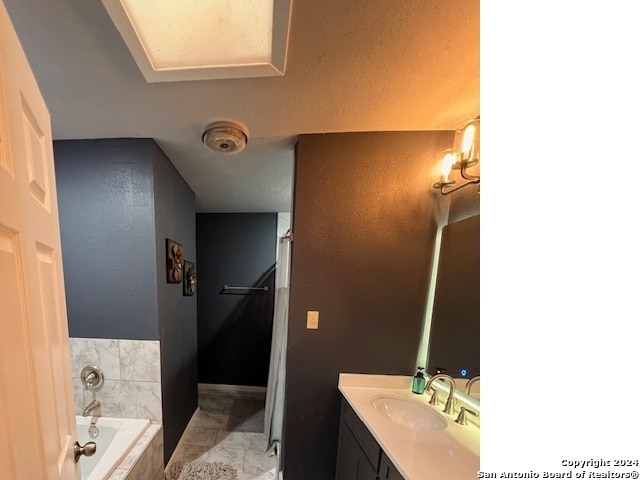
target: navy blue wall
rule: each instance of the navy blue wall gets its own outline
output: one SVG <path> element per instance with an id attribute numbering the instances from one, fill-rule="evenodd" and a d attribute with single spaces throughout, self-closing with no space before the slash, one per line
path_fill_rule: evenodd
<path id="1" fill-rule="evenodd" d="M 110 139 L 106 140 L 54 141 L 54 151 L 69 329 L 70 337 L 158 340 L 157 307 L 157 278 L 156 274 L 153 178 L 153 162 L 150 153 L 155 145 L 152 139 Z"/>
<path id="2" fill-rule="evenodd" d="M 168 461 L 191 417 L 197 406 L 197 333 L 196 310 L 197 292 L 192 296 L 183 296 L 183 284 L 168 284 L 165 279 L 165 239 L 169 238 L 183 245 L 184 258 L 198 266 L 196 259 L 195 195 L 161 150 L 156 145 L 153 158 L 154 174 L 156 242 L 156 262 L 158 274 L 158 318 L 161 346 L 161 370 L 165 463 Z"/>
<path id="3" fill-rule="evenodd" d="M 160 340 L 161 368 L 165 462 L 169 458 L 197 406 L 197 349 L 196 296 L 182 296 L 182 284 L 168 284 L 166 280 L 165 257 L 165 242 L 167 237 L 182 244 L 186 259 L 196 264 L 195 229 L 195 195 L 153 139 L 56 140 L 54 147 L 70 337 L 146 340 Z"/>
<path id="4" fill-rule="evenodd" d="M 277 213 L 236 213 L 230 214 L 197 214 L 198 289 L 198 331 L 199 353 L 198 374 L 200 383 L 266 386 L 270 356 L 275 280 L 275 259 L 277 228 Z M 224 284 L 232 286 L 268 286 L 268 292 L 228 292 L 233 293 L 248 293 L 247 295 L 219 294 Z"/>

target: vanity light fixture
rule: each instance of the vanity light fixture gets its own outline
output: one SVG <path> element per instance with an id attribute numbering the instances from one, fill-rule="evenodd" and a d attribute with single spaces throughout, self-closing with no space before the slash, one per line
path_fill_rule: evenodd
<path id="1" fill-rule="evenodd" d="M 465 123 L 457 129 L 454 141 L 454 147 L 440 152 L 438 160 L 441 166 L 441 180 L 433 185 L 433 188 L 440 189 L 441 195 L 447 195 L 468 185 L 480 183 L 480 176 L 470 174 L 467 169 L 478 164 L 480 159 L 479 137 L 480 129 L 480 117 L 477 117 Z M 458 186 L 452 187 L 456 184 L 455 180 L 450 179 L 451 169 L 460 170 L 460 176 L 466 181 Z"/>

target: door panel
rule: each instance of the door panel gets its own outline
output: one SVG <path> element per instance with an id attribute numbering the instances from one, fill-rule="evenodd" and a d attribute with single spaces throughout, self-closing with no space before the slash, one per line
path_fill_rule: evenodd
<path id="1" fill-rule="evenodd" d="M 65 453 L 74 447 L 75 431 L 69 432 L 61 422 L 67 418 L 69 402 L 74 403 L 66 386 L 65 374 L 69 375 L 70 370 L 65 369 L 65 357 L 69 357 L 68 341 L 61 337 L 58 298 L 57 271 L 55 250 L 36 242 L 34 255 L 37 265 L 37 285 L 33 285 L 40 296 L 35 302 L 40 308 L 39 312 L 34 311 L 31 318 L 32 328 L 31 341 L 35 363 L 38 367 L 37 375 L 35 384 L 40 414 L 40 418 L 50 419 L 50 427 L 43 430 L 44 443 L 47 465 L 56 465 L 59 469 L 64 462 Z"/>
<path id="2" fill-rule="evenodd" d="M 44 466 L 40 459 L 42 455 L 42 446 L 39 438 L 38 426 L 32 413 L 36 410 L 35 400 L 31 394 L 31 371 L 30 360 L 25 347 L 27 335 L 25 328 L 27 324 L 25 287 L 20 266 L 23 262 L 18 235 L 0 224 L 0 301 L 3 317 L 2 335 L 0 335 L 0 395 L 3 408 L 0 412 L 5 417 L 0 419 L 6 426 L 9 452 L 2 452 L 2 462 L 8 461 L 14 465 L 11 469 L 15 475 L 6 478 L 47 478 L 44 474 Z M 23 448 L 28 445 L 34 445 L 33 449 Z"/>
<path id="3" fill-rule="evenodd" d="M 28 173 L 29 187 L 32 195 L 48 212 L 50 207 L 49 202 L 49 181 L 47 173 L 46 137 L 39 125 L 26 100 L 22 98 L 22 110 L 24 137 L 25 151 L 26 160 L 28 168 Z"/>

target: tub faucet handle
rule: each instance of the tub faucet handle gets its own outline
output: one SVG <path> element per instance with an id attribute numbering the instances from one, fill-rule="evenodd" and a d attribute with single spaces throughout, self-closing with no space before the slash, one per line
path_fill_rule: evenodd
<path id="1" fill-rule="evenodd" d="M 81 372 L 80 377 L 82 381 L 83 386 L 86 390 L 99 391 L 103 387 L 104 381 L 104 374 L 100 368 L 96 366 L 92 365 L 88 365 L 83 368 Z"/>

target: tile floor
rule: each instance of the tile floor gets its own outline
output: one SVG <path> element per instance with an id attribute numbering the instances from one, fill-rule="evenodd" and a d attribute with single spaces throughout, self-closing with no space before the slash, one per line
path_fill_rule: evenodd
<path id="1" fill-rule="evenodd" d="M 199 408 L 183 436 L 183 440 L 173 457 L 173 461 L 185 461 L 202 460 L 212 462 L 219 461 L 235 466 L 238 471 L 238 480 L 276 480 L 277 456 L 265 453 L 267 443 L 264 433 L 258 433 L 227 430 L 231 411 L 239 399 L 261 400 L 264 405 L 265 393 L 235 392 L 218 392 L 210 390 L 199 389 Z M 264 412 L 256 412 L 252 420 L 255 425 L 256 416 L 263 418 Z"/>

